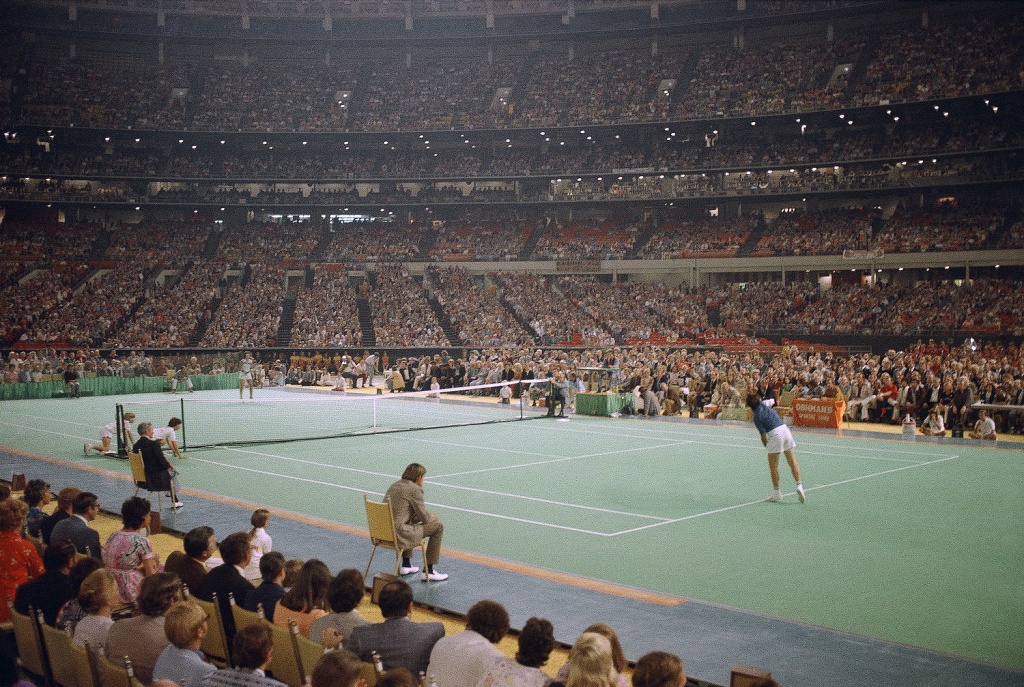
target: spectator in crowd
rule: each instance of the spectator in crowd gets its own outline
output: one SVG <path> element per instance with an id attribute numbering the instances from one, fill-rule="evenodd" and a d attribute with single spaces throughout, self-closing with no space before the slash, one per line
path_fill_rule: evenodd
<path id="1" fill-rule="evenodd" d="M 64 604 L 58 614 L 55 627 L 60 630 L 73 633 L 79 621 L 86 616 L 86 611 L 82 606 L 78 597 L 84 580 L 95 571 L 103 568 L 103 563 L 98 559 L 88 556 L 82 556 L 75 562 L 69 574 L 71 580 L 74 597 Z M 118 603 L 117 598 L 114 603 Z"/>
<path id="2" fill-rule="evenodd" d="M 232 641 L 232 656 L 235 667 L 217 670 L 206 677 L 204 683 L 210 687 L 286 687 L 283 683 L 266 676 L 265 671 L 270 666 L 273 645 L 271 629 L 263 624 L 254 624 L 246 627 L 239 631 Z"/>
<path id="3" fill-rule="evenodd" d="M 617 634 L 610 626 L 604 623 L 593 623 L 584 630 L 584 634 L 589 633 L 595 633 L 607 639 L 611 653 L 613 673 L 619 687 L 629 687 L 627 679 L 623 673 L 629 666 Z M 563 681 L 567 679 L 570 666 L 569 661 L 559 669 L 557 679 Z"/>
<path id="4" fill-rule="evenodd" d="M 591 632 L 584 632 L 575 642 L 569 654 L 564 679 L 558 679 L 551 684 L 559 687 L 617 687 L 620 683 L 613 664 L 611 644 L 605 636 Z"/>
<path id="5" fill-rule="evenodd" d="M 34 539 L 41 539 L 41 530 L 42 522 L 47 515 L 42 508 L 50 503 L 52 499 L 51 488 L 49 483 L 41 479 L 32 479 L 27 482 L 24 491 L 23 498 L 28 507 L 28 511 L 25 517 L 25 532 Z"/>
<path id="6" fill-rule="evenodd" d="M 234 638 L 235 626 L 230 604 L 232 595 L 236 602 L 246 599 L 248 594 L 255 588 L 244 576 L 244 570 L 250 555 L 249 536 L 247 532 L 238 532 L 230 535 L 221 541 L 219 549 L 224 563 L 214 568 L 204 577 L 202 585 L 195 593 L 201 600 L 212 601 L 215 593 L 219 604 L 224 628 L 229 642 Z"/>
<path id="7" fill-rule="evenodd" d="M 416 675 L 428 669 L 431 651 L 436 642 L 446 634 L 441 622 L 415 623 L 410 620 L 413 602 L 412 590 L 406 582 L 399 580 L 389 582 L 381 589 L 379 603 L 384 622 L 354 627 L 345 646 L 364 661 L 372 661 L 374 652 L 379 655 L 384 669 L 404 668 Z"/>
<path id="8" fill-rule="evenodd" d="M 125 604 L 132 603 L 137 597 L 144 578 L 157 572 L 159 568 L 159 557 L 154 551 L 147 535 L 150 526 L 151 510 L 150 501 L 136 496 L 125 500 L 121 509 L 123 527 L 110 535 L 103 550 L 103 559 L 107 568 L 115 577 L 120 593 L 120 601 Z"/>
<path id="9" fill-rule="evenodd" d="M 72 515 L 58 522 L 53 528 L 50 535 L 51 542 L 66 540 L 70 541 L 79 553 L 101 558 L 101 546 L 98 532 L 87 524 L 97 517 L 100 507 L 97 495 L 90 492 L 80 492 L 74 499 L 72 506 Z"/>
<path id="10" fill-rule="evenodd" d="M 518 636 L 518 650 L 513 659 L 502 655 L 495 660 L 483 675 L 478 683 L 478 687 L 546 687 L 551 679 L 541 668 L 546 664 L 556 644 L 553 627 L 549 621 L 541 618 L 532 617 L 527 620 Z"/>
<path id="11" fill-rule="evenodd" d="M 996 428 L 993 419 L 988 415 L 988 411 L 984 408 L 979 411 L 979 418 L 975 423 L 974 427 L 969 436 L 974 439 L 978 439 L 994 441 L 997 439 Z"/>
<path id="12" fill-rule="evenodd" d="M 466 615 L 466 630 L 459 634 L 441 638 L 434 645 L 431 652 L 428 673 L 432 675 L 439 687 L 475 687 L 491 664 L 502 655 L 496 644 L 502 640 L 509 630 L 509 616 L 503 605 L 491 600 L 481 600 L 471 606 Z"/>
<path id="13" fill-rule="evenodd" d="M 337 647 L 347 639 L 355 627 L 368 624 L 367 620 L 359 613 L 358 608 L 365 594 L 365 581 L 362 573 L 354 569 L 342 569 L 331 581 L 327 590 L 327 600 L 332 612 L 312 622 L 309 628 L 309 637 L 322 643 L 329 648 Z"/>
<path id="14" fill-rule="evenodd" d="M 45 622 L 54 627 L 60 608 L 75 595 L 69 573 L 74 564 L 76 553 L 75 546 L 68 541 L 58 539 L 49 545 L 44 552 L 42 557 L 44 572 L 21 584 L 16 591 L 13 605 L 15 610 L 28 616 L 30 608 L 44 613 Z"/>
<path id="15" fill-rule="evenodd" d="M 679 657 L 663 651 L 653 651 L 642 656 L 637 662 L 633 670 L 632 681 L 633 687 L 684 687 L 686 683 L 686 676 L 683 663 Z"/>
<path id="16" fill-rule="evenodd" d="M 87 644 L 92 651 L 104 652 L 110 628 L 113 624 L 112 613 L 119 604 L 119 587 L 113 575 L 108 570 L 100 568 L 94 571 L 82 582 L 77 597 L 79 604 L 86 615 L 75 624 L 73 640 L 76 645 L 84 648 Z"/>
<path id="17" fill-rule="evenodd" d="M 311 687 L 356 687 L 361 677 L 362 663 L 356 655 L 349 651 L 342 649 L 325 653 L 314 667 L 311 676 Z"/>
<path id="18" fill-rule="evenodd" d="M 252 527 L 250 531 L 250 544 L 251 554 L 249 563 L 246 567 L 246 579 L 255 584 L 262 580 L 259 565 L 262 556 L 272 551 L 272 540 L 266 529 L 270 521 L 270 512 L 266 509 L 256 509 L 249 520 Z"/>
<path id="19" fill-rule="evenodd" d="M 327 615 L 327 590 L 332 578 L 326 565 L 318 559 L 310 559 L 303 564 L 293 586 L 278 601 L 273 620 L 274 624 L 287 627 L 290 621 L 294 621 L 303 636 L 309 637 L 310 626 L 314 621 Z"/>
<path id="20" fill-rule="evenodd" d="M 8 498 L 0 502 L 0 560 L 5 561 L 0 571 L 0 622 L 8 622 L 10 618 L 7 602 L 13 600 L 17 589 L 32 579 L 36 578 L 44 573 L 44 565 L 34 545 L 18 535 L 28 508 L 24 502 Z"/>
<path id="21" fill-rule="evenodd" d="M 286 592 L 283 583 L 285 579 L 285 557 L 279 552 L 271 552 L 266 554 L 261 558 L 260 567 L 262 582 L 245 596 L 243 607 L 247 610 L 255 612 L 262 607 L 266 620 L 274 622 L 276 606 Z"/>
<path id="22" fill-rule="evenodd" d="M 216 551 L 217 545 L 213 529 L 208 526 L 199 526 L 188 531 L 183 538 L 183 545 L 184 551 L 173 551 L 169 554 L 163 571 L 177 574 L 187 588 L 192 593 L 196 593 L 201 589 L 203 581 L 208 571 L 207 562 Z"/>
<path id="23" fill-rule="evenodd" d="M 169 643 L 165 630 L 165 618 L 173 607 L 182 600 L 183 589 L 180 579 L 172 573 L 159 572 L 145 578 L 141 585 L 136 605 L 141 615 L 115 621 L 111 627 L 107 637 L 106 652 L 108 656 L 127 656 L 131 661 L 137 677 L 146 684 L 152 681 L 154 668 L 161 653 Z"/>
<path id="24" fill-rule="evenodd" d="M 184 601 L 173 606 L 167 613 L 164 625 L 164 631 L 170 643 L 161 652 L 153 669 L 153 680 L 170 680 L 180 685 L 201 685 L 207 676 L 216 671 L 216 666 L 206 660 L 200 647 L 203 639 L 208 631 L 208 620 L 206 612 L 196 603 L 191 601 Z"/>

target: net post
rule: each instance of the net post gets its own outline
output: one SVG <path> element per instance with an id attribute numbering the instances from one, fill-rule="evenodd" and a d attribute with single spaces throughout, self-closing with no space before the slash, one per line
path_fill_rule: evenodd
<path id="1" fill-rule="evenodd" d="M 186 433 L 186 422 L 184 408 L 184 397 L 179 399 L 180 405 L 180 414 L 179 416 L 182 421 L 181 430 L 181 450 L 187 450 L 188 448 Z"/>
<path id="2" fill-rule="evenodd" d="M 115 425 L 117 445 L 117 454 L 119 458 L 127 458 L 128 449 L 124 434 L 123 419 L 124 413 L 123 406 L 120 402 L 115 405 Z"/>

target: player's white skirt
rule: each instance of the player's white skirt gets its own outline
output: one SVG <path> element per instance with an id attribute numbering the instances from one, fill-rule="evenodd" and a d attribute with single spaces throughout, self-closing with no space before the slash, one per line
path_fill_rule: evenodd
<path id="1" fill-rule="evenodd" d="M 253 381 L 253 376 L 252 372 L 239 372 L 239 381 Z"/>
<path id="2" fill-rule="evenodd" d="M 783 424 L 767 433 L 767 443 L 766 447 L 769 454 L 781 453 L 789 449 L 795 448 L 796 444 L 789 427 Z"/>

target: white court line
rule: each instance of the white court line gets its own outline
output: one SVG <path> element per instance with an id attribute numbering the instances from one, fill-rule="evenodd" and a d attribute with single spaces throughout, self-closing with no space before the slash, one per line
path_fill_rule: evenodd
<path id="1" fill-rule="evenodd" d="M 237 470 L 313 484 L 321 486 L 332 487 L 359 493 L 383 496 L 381 492 L 307 478 L 289 475 L 202 459 L 195 459 L 189 458 L 189 462 L 199 462 L 226 468 L 237 471 Z M 500 519 L 575 532 L 600 536 L 612 536 L 612 533 L 595 531 L 563 525 L 481 511 L 427 501 L 424 505 Z"/>
<path id="2" fill-rule="evenodd" d="M 228 446 L 218 446 L 217 449 L 267 458 L 272 458 L 280 460 L 320 467 L 381 477 L 394 477 L 389 473 L 384 473 L 324 463 L 302 459 L 276 454 L 267 453 L 234 447 Z M 224 465 L 213 461 L 201 461 L 199 462 L 206 462 L 211 464 Z"/>
<path id="3" fill-rule="evenodd" d="M 431 485 L 482 494 L 504 497 L 515 500 L 522 500 L 566 507 L 572 509 L 577 509 L 594 511 L 606 514 L 622 515 L 636 518 L 662 521 L 667 519 L 663 517 L 616 510 L 570 503 L 497 491 L 462 486 L 430 481 Z"/>
<path id="4" fill-rule="evenodd" d="M 567 429 L 563 431 L 589 435 L 596 435 L 620 438 L 649 439 L 657 439 L 662 440 L 676 438 L 680 435 L 687 437 L 696 437 L 691 442 L 709 445 L 737 448 L 746 448 L 757 445 L 756 434 L 751 433 L 752 440 L 748 443 L 733 443 L 727 444 L 707 439 L 707 431 L 701 432 L 689 431 L 681 426 L 678 431 L 672 432 L 668 426 L 656 427 L 651 427 L 651 431 L 642 431 L 638 433 L 589 431 L 585 430 Z M 856 451 L 866 451 L 890 454 L 904 454 L 921 458 L 930 458 L 933 454 L 927 449 L 935 447 L 923 447 L 924 451 L 918 451 L 883 447 L 857 446 Z M 835 443 L 823 443 L 816 441 L 806 441 L 805 438 L 816 437 L 820 435 L 801 434 L 797 431 L 794 436 L 798 443 L 798 449 L 802 447 L 820 447 L 835 448 Z M 735 429 L 730 427 L 710 426 L 705 429 L 712 431 Z M 853 440 L 878 440 L 873 437 L 846 437 Z M 641 430 L 641 427 L 633 426 L 632 430 Z"/>
<path id="5" fill-rule="evenodd" d="M 685 441 L 658 445 L 639 447 L 633 447 L 617 450 L 573 456 L 563 456 L 546 460 L 542 460 L 503 466 L 498 466 L 465 471 L 440 474 L 428 481 L 432 483 L 437 479 L 499 471 L 517 468 L 545 465 L 590 458 L 604 457 L 642 451 L 647 451 L 678 446 L 694 442 Z M 455 444 L 443 442 L 436 442 L 451 446 Z M 545 454 L 535 454 L 543 456 Z"/>
<path id="6" fill-rule="evenodd" d="M 959 454 L 930 461 L 898 467 L 883 471 L 807 488 L 806 492 L 839 486 L 863 480 L 882 476 L 901 471 L 935 464 L 959 458 Z M 757 504 L 765 503 L 763 499 L 756 501 L 749 502 L 693 514 L 679 518 L 628 529 L 613 533 L 609 536 L 617 536 L 623 534 L 628 534 L 668 524 L 672 524 L 742 508 Z"/>
<path id="7" fill-rule="evenodd" d="M 78 422 L 62 418 L 55 418 L 55 416 L 41 416 L 25 413 L 18 413 L 12 412 L 7 415 L 17 415 L 21 417 L 42 420 L 48 422 L 52 422 L 56 419 L 59 419 L 63 424 L 87 427 L 96 427 L 97 431 L 101 426 L 92 423 Z M 10 424 L 11 426 L 24 427 L 23 425 L 18 425 L 14 423 L 4 422 L 4 424 Z"/>
<path id="8" fill-rule="evenodd" d="M 537 502 L 577 509 L 596 511 L 609 514 L 624 515 L 644 519 L 664 519 L 657 516 L 607 509 L 540 498 L 444 483 L 431 479 L 426 483 L 436 486 L 515 499 Z M 224 448 L 231 451 L 269 458 L 276 458 L 321 467 L 325 467 L 375 476 L 394 477 L 389 474 L 336 466 L 271 454 L 232 448 Z M 217 465 L 225 464 L 198 458 L 198 462 Z M 546 462 L 557 462 L 561 460 L 569 460 L 573 458 L 561 458 L 555 461 Z M 457 476 L 470 473 L 453 473 Z M 535 464 L 545 464 L 544 460 Z M 523 464 L 523 468 L 532 464 Z M 590 456 L 579 456 L 583 458 Z"/>

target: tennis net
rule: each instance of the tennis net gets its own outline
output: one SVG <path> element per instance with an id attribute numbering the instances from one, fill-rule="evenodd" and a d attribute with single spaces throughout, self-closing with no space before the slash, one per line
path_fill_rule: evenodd
<path id="1" fill-rule="evenodd" d="M 156 426 L 165 425 L 170 417 L 180 417 L 184 422 L 178 433 L 178 445 L 187 450 L 211 447 L 289 442 L 524 420 L 542 416 L 547 410 L 544 404 L 550 385 L 547 379 L 520 381 L 523 390 L 505 404 L 499 400 L 503 383 L 439 390 L 373 395 L 301 389 L 258 389 L 254 399 L 184 397 L 164 400 L 143 400 L 116 404 L 116 418 L 119 423 L 126 412 L 134 412 L 138 422 L 151 421 Z"/>

